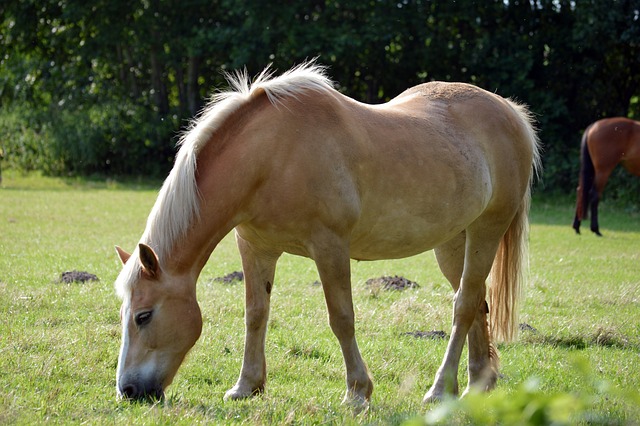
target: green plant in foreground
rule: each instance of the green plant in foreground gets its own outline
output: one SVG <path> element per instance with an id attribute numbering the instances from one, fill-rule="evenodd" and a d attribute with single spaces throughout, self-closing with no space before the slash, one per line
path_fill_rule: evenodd
<path id="1" fill-rule="evenodd" d="M 582 377 L 584 391 L 569 392 L 556 392 L 545 390 L 542 381 L 533 376 L 513 390 L 501 388 L 491 393 L 473 392 L 461 399 L 449 398 L 429 412 L 424 419 L 418 419 L 407 422 L 405 426 L 418 425 L 463 424 L 486 425 L 551 425 L 596 424 L 607 423 L 606 419 L 591 410 L 596 400 L 610 394 L 615 394 L 632 407 L 637 407 L 640 402 L 640 392 L 624 392 L 611 386 L 605 381 L 595 379 L 591 372 L 589 363 L 581 358 L 576 358 L 573 365 L 576 375 Z"/>
<path id="2" fill-rule="evenodd" d="M 530 425 L 569 424 L 576 415 L 584 410 L 586 403 L 580 396 L 564 393 L 547 393 L 540 389 L 540 381 L 535 378 L 530 378 L 513 392 L 500 389 L 490 394 L 478 393 L 471 393 L 461 400 L 449 399 L 427 414 L 425 418 L 426 424 L 449 424 L 452 419 L 465 419 L 474 424 L 517 424 Z"/>

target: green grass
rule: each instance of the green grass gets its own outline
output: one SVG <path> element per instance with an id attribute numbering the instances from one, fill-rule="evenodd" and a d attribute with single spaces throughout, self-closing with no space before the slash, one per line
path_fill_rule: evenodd
<path id="1" fill-rule="evenodd" d="M 213 279 L 241 268 L 233 238 L 227 237 L 214 252 L 199 281 L 198 295 L 204 318 L 203 334 L 181 368 L 163 404 L 120 403 L 115 400 L 115 371 L 120 340 L 119 303 L 112 286 L 120 267 L 113 248 L 116 243 L 131 250 L 141 234 L 158 187 L 152 184 L 71 180 L 5 173 L 0 195 L 0 424 L 62 423 L 209 424 L 232 423 L 257 424 L 400 424 L 404 422 L 491 423 L 497 421 L 543 424 L 554 419 L 571 423 L 640 424 L 638 403 L 640 347 L 640 218 L 638 213 L 604 203 L 601 210 L 602 239 L 589 234 L 575 236 L 570 226 L 573 217 L 572 198 L 533 199 L 531 242 L 531 279 L 522 302 L 521 320 L 536 330 L 522 331 L 519 342 L 500 346 L 503 375 L 495 392 L 437 406 L 422 406 L 421 401 L 445 352 L 446 341 L 413 338 L 403 332 L 441 330 L 450 331 L 452 293 L 430 253 L 399 261 L 353 262 L 353 285 L 359 345 L 374 377 L 375 387 L 370 411 L 357 415 L 339 404 L 344 392 L 344 367 L 338 345 L 328 326 L 324 302 L 315 267 L 310 260 L 285 255 L 279 263 L 273 294 L 267 349 L 269 374 L 266 395 L 246 401 L 222 403 L 223 393 L 235 383 L 242 359 L 244 290 L 241 284 L 223 284 Z M 366 287 L 365 280 L 383 275 L 401 275 L 419 283 L 421 288 L 397 292 L 380 291 Z M 98 275 L 100 282 L 66 284 L 58 282 L 62 271 L 83 270 Z M 460 381 L 466 385 L 466 360 L 461 364 Z"/>

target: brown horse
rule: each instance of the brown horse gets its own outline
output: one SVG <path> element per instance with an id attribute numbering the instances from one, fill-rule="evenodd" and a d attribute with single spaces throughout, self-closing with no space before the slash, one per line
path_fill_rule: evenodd
<path id="1" fill-rule="evenodd" d="M 590 228 L 596 235 L 601 236 L 598 221 L 598 205 L 609 177 L 619 163 L 631 174 L 640 176 L 640 123 L 623 117 L 598 120 L 589 126 L 584 132 L 581 143 L 581 162 L 579 182 L 577 193 L 576 212 L 573 225 L 576 233 L 580 234 L 580 225 L 582 220 L 588 217 L 590 206 L 591 214 L 591 223 Z"/>
<path id="2" fill-rule="evenodd" d="M 163 186 L 148 219 L 146 229 L 133 255 L 117 249 L 124 266 L 115 284 L 121 298 L 122 340 L 117 372 L 117 393 L 126 398 L 162 397 L 186 354 L 200 336 L 202 322 L 195 289 L 197 278 L 216 245 L 234 228 L 245 276 L 246 328 L 244 358 L 237 383 L 225 394 L 225 399 L 245 398 L 264 391 L 266 380 L 265 340 L 276 262 L 283 251 L 315 260 L 324 291 L 331 328 L 340 344 L 346 367 L 346 403 L 367 404 L 374 384 L 356 343 L 350 276 L 350 258 L 364 260 L 408 257 L 434 248 L 439 267 L 456 291 L 452 331 L 446 354 L 424 401 L 434 401 L 458 391 L 457 372 L 465 339 L 469 342 L 469 388 L 490 389 L 496 383 L 498 358 L 491 338 L 511 339 L 516 331 L 516 305 L 526 252 L 530 182 L 539 165 L 538 141 L 525 108 L 468 84 L 430 83 L 411 88 L 385 105 L 364 105 L 335 91 L 323 68 L 308 62 L 275 79 L 263 72 L 251 86 L 245 74 L 229 78 L 234 89 L 218 95 L 184 136 L 174 167 Z M 490 272 L 492 280 L 487 307 L 485 282 Z"/>

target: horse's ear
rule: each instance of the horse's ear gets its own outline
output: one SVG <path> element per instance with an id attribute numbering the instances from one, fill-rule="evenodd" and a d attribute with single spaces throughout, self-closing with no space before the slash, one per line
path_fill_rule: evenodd
<path id="1" fill-rule="evenodd" d="M 145 273 L 151 278 L 156 278 L 159 274 L 160 270 L 159 261 L 157 256 L 153 249 L 145 244 L 141 243 L 138 245 L 139 251 L 139 256 L 142 266 L 144 274 Z"/>
<path id="2" fill-rule="evenodd" d="M 120 247 L 116 245 L 115 248 L 116 251 L 123 265 L 127 262 L 131 255 L 125 251 Z"/>

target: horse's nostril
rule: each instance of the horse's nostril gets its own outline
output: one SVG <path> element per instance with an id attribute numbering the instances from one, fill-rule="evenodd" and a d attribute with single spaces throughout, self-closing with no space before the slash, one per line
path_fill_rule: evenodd
<path id="1" fill-rule="evenodd" d="M 124 397 L 129 399 L 133 399 L 141 397 L 140 396 L 137 387 L 133 384 L 127 384 L 121 388 L 121 392 Z"/>

